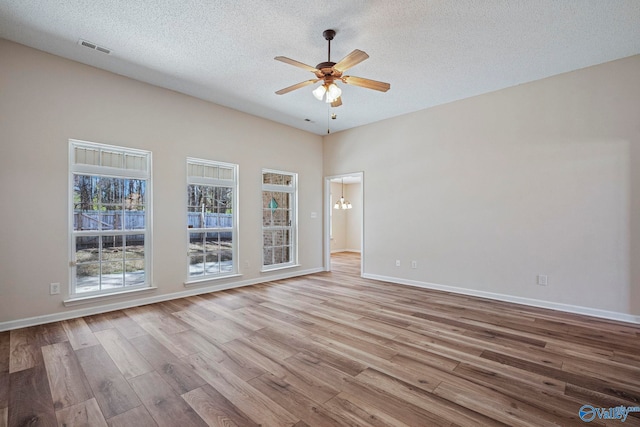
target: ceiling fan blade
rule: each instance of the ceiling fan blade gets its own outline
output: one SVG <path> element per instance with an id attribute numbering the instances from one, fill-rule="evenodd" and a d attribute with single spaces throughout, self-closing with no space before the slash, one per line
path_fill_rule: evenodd
<path id="1" fill-rule="evenodd" d="M 331 103 L 331 107 L 338 107 L 342 105 L 342 102 L 341 97 L 338 97 L 335 101 Z"/>
<path id="2" fill-rule="evenodd" d="M 319 71 L 316 68 L 300 62 L 286 57 L 280 56 L 278 56 L 273 59 L 292 65 L 293 65 L 311 72 L 315 72 Z"/>
<path id="3" fill-rule="evenodd" d="M 369 89 L 377 90 L 383 92 L 387 92 L 390 88 L 390 84 L 388 83 L 358 77 L 352 76 L 344 76 L 341 80 L 346 83 L 358 86 Z"/>
<path id="4" fill-rule="evenodd" d="M 349 54 L 333 66 L 333 70 L 334 69 L 338 71 L 343 72 L 352 67 L 369 58 L 368 54 L 360 50 L 356 49 Z"/>
<path id="5" fill-rule="evenodd" d="M 294 90 L 313 84 L 317 82 L 322 79 L 311 79 L 313 80 L 309 80 L 301 82 L 291 86 L 287 87 L 276 92 L 275 93 L 279 95 L 285 94 Z"/>

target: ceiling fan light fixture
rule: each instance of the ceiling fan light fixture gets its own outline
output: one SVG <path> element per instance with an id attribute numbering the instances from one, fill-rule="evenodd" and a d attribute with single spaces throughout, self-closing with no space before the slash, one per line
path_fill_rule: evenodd
<path id="1" fill-rule="evenodd" d="M 326 93 L 326 101 L 327 103 L 331 103 L 335 101 L 340 97 L 342 92 L 340 88 L 334 83 L 331 83 L 328 87 Z"/>
<path id="2" fill-rule="evenodd" d="M 321 85 L 312 91 L 312 93 L 317 100 L 322 101 L 323 98 L 326 92 L 326 90 L 325 85 Z"/>

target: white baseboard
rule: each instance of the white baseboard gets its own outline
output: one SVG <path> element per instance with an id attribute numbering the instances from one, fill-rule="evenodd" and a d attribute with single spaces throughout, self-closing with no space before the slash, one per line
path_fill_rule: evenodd
<path id="1" fill-rule="evenodd" d="M 553 302 L 509 295 L 443 285 L 398 278 L 365 273 L 361 276 L 364 278 L 405 285 L 454 293 L 485 298 L 502 301 L 543 308 L 613 320 L 637 324 L 640 324 L 640 316 L 574 305 Z"/>
<path id="2" fill-rule="evenodd" d="M 336 250 L 331 250 L 331 253 L 339 253 L 346 252 L 361 253 L 361 250 L 357 249 L 334 249 Z"/>
<path id="3" fill-rule="evenodd" d="M 322 267 L 300 271 L 288 272 L 266 277 L 261 277 L 234 282 L 200 287 L 192 285 L 187 290 L 179 292 L 129 300 L 116 302 L 107 304 L 46 315 L 2 322 L 0 322 L 0 332 L 10 330 L 87 316 L 134 307 L 191 296 L 263 283 L 316 273 L 325 271 Z"/>

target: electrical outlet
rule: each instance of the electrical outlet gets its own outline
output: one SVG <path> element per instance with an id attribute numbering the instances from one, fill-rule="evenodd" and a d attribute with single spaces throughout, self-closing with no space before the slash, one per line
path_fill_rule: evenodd
<path id="1" fill-rule="evenodd" d="M 543 286 L 547 286 L 548 282 L 548 278 L 547 275 L 538 275 L 537 278 L 537 284 Z"/>
<path id="2" fill-rule="evenodd" d="M 395 265 L 396 267 L 400 267 L 401 266 L 401 262 L 400 260 L 396 260 Z"/>
<path id="3" fill-rule="evenodd" d="M 60 294 L 60 283 L 51 283 L 50 286 L 50 295 L 55 295 Z"/>
<path id="4" fill-rule="evenodd" d="M 411 267 L 412 269 L 416 269 L 417 267 L 417 261 L 413 260 L 412 262 L 411 260 Z"/>

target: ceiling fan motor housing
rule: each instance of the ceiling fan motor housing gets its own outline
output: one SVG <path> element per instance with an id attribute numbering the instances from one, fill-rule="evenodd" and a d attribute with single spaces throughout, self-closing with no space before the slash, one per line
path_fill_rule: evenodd
<path id="1" fill-rule="evenodd" d="M 326 40 L 332 40 L 334 37 L 336 33 L 336 31 L 332 29 L 328 29 L 323 32 L 323 35 Z"/>

